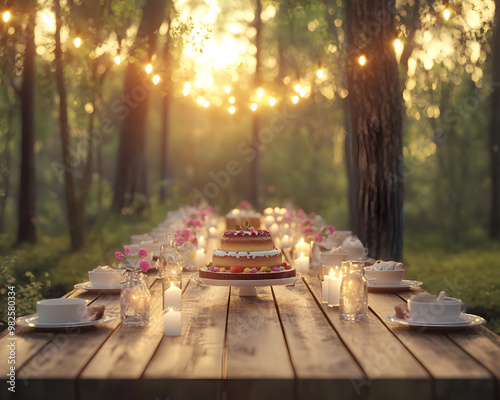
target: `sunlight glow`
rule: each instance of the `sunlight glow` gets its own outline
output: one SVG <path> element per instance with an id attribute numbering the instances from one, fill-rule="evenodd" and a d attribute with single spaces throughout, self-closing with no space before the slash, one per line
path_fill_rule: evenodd
<path id="1" fill-rule="evenodd" d="M 292 102 L 295 104 L 297 104 L 299 100 L 299 98 L 296 94 L 294 97 L 293 95 Z"/>
<path id="2" fill-rule="evenodd" d="M 9 11 L 5 11 L 3 14 L 3 20 L 4 22 L 8 22 L 9 21 L 11 17 L 11 13 Z"/>
<path id="3" fill-rule="evenodd" d="M 229 112 L 230 114 L 234 114 L 235 110 L 235 107 L 234 106 L 230 106 L 229 108 Z"/>
<path id="4" fill-rule="evenodd" d="M 224 89 L 227 94 L 229 94 L 231 90 L 231 89 L 230 85 L 226 85 Z"/>
<path id="5" fill-rule="evenodd" d="M 150 64 L 146 65 L 145 69 L 147 74 L 150 74 L 152 71 L 152 66 L 153 65 Z"/>
<path id="6" fill-rule="evenodd" d="M 359 57 L 359 63 L 362 67 L 363 66 L 366 64 L 366 57 L 362 55 L 362 56 Z"/>
<path id="7" fill-rule="evenodd" d="M 118 55 L 114 58 L 114 63 L 115 61 L 116 65 L 120 65 L 121 61 L 121 57 Z"/>
<path id="8" fill-rule="evenodd" d="M 235 97 L 233 96 L 231 97 L 230 97 L 228 101 L 230 102 L 228 103 L 234 104 L 235 100 Z"/>
<path id="9" fill-rule="evenodd" d="M 78 48 L 80 47 L 82 42 L 80 38 L 78 37 L 77 36 L 74 40 L 74 45 L 77 49 Z"/>
<path id="10" fill-rule="evenodd" d="M 450 10 L 446 8 L 443 12 L 443 16 L 446 21 L 448 21 L 451 15 L 451 14 Z"/>
<path id="11" fill-rule="evenodd" d="M 263 96 L 264 92 L 265 91 L 261 88 L 260 87 L 257 91 L 258 96 L 261 97 Z"/>
<path id="12" fill-rule="evenodd" d="M 153 82 L 156 86 L 160 81 L 160 76 L 158 75 L 154 75 L 153 78 Z"/>
<path id="13" fill-rule="evenodd" d="M 257 104 L 256 103 L 252 103 L 251 105 L 251 109 L 252 111 L 256 111 L 257 107 Z"/>
<path id="14" fill-rule="evenodd" d="M 274 97 L 273 97 L 269 99 L 269 103 L 272 108 L 276 103 L 276 101 Z"/>

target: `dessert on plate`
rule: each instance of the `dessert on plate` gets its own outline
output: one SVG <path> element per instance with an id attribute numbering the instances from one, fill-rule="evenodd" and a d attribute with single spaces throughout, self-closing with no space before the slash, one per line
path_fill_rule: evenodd
<path id="1" fill-rule="evenodd" d="M 281 251 L 276 248 L 269 232 L 265 230 L 256 230 L 250 227 L 240 228 L 238 225 L 237 228 L 226 232 L 221 240 L 220 249 L 214 251 L 211 262 L 206 266 L 199 270 L 199 274 L 200 278 L 204 278 L 226 280 L 245 280 L 274 279 L 287 278 L 296 276 L 296 270 L 282 260 L 282 256 Z"/>

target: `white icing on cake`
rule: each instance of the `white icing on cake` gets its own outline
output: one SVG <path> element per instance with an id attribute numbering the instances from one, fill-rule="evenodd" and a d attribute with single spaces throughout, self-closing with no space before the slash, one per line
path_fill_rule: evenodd
<path id="1" fill-rule="evenodd" d="M 279 255 L 281 255 L 281 251 L 276 249 L 271 250 L 263 251 L 243 252 L 245 251 L 235 252 L 231 251 L 227 252 L 220 250 L 215 250 L 213 254 L 214 256 L 225 257 L 225 256 L 234 257 L 238 259 L 241 258 L 254 259 L 257 257 L 269 257 Z"/>

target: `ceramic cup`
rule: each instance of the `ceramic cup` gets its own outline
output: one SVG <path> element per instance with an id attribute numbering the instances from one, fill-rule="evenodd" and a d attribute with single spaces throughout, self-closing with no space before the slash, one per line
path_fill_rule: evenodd
<path id="1" fill-rule="evenodd" d="M 365 276 L 368 281 L 374 284 L 380 285 L 381 284 L 396 284 L 402 282 L 404 276 L 407 271 L 403 269 L 399 270 L 381 270 L 379 271 L 365 268 Z"/>
<path id="2" fill-rule="evenodd" d="M 412 320 L 420 322 L 450 322 L 457 321 L 466 309 L 464 304 L 460 299 L 446 297 L 442 300 L 434 302 L 418 302 L 410 300 L 409 303 L 409 309 Z"/>
<path id="3" fill-rule="evenodd" d="M 44 323 L 56 323 L 81 322 L 86 312 L 87 301 L 83 299 L 65 298 L 56 298 L 54 299 L 49 299 L 41 300 L 36 302 L 36 308 L 39 322 Z"/>
<path id="4" fill-rule="evenodd" d="M 93 286 L 98 287 L 116 287 L 120 285 L 121 277 L 122 279 L 123 270 L 117 270 L 113 271 L 88 271 L 89 279 Z"/>

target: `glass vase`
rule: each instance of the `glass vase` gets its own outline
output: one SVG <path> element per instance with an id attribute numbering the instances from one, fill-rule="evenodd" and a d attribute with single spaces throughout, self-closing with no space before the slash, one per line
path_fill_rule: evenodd
<path id="1" fill-rule="evenodd" d="M 192 243 L 189 241 L 187 241 L 177 247 L 182 259 L 182 261 L 183 269 L 186 270 L 191 271 L 196 269 L 194 263 L 194 259 L 196 251 L 196 246 Z"/>
<path id="2" fill-rule="evenodd" d="M 360 261 L 350 261 L 348 264 L 344 262 L 343 264 L 346 268 L 340 287 L 340 306 L 339 311 L 341 319 L 351 321 L 358 321 L 367 318 L 368 310 L 368 283 L 364 275 L 364 263 Z"/>
<path id="3" fill-rule="evenodd" d="M 144 274 L 139 270 L 135 270 L 128 274 L 126 281 L 121 291 L 120 301 L 121 305 L 121 318 L 122 324 L 126 325 L 143 326 L 149 321 L 150 311 L 150 292 L 146 284 Z"/>

